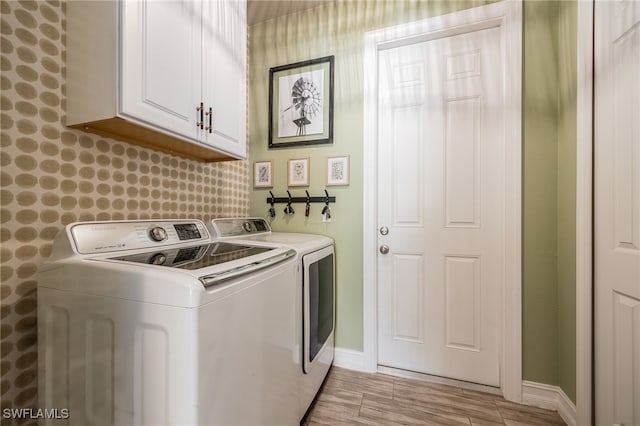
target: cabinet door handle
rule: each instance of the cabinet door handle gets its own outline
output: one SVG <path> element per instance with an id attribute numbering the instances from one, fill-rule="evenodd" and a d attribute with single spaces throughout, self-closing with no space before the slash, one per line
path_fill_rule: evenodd
<path id="1" fill-rule="evenodd" d="M 207 114 L 209 121 L 209 123 L 207 127 L 205 127 L 205 131 L 206 130 L 210 133 L 212 133 L 212 117 L 213 115 L 212 108 L 210 107 L 208 112 L 205 113 L 206 116 Z"/>
<path id="2" fill-rule="evenodd" d="M 196 108 L 196 112 L 197 110 L 200 114 L 200 119 L 196 124 L 196 126 L 200 128 L 202 130 L 204 126 L 204 104 L 201 102 L 199 107 Z"/>

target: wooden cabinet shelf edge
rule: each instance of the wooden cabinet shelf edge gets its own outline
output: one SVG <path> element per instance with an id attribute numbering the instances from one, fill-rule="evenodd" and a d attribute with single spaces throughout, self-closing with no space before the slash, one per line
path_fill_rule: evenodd
<path id="1" fill-rule="evenodd" d="M 189 131 L 193 134 L 188 136 L 166 129 L 154 123 L 149 123 L 122 112 L 123 80 L 119 74 L 123 71 L 121 41 L 125 17 L 120 16 L 123 1 L 91 2 L 74 1 L 67 4 L 67 80 L 66 125 L 73 128 L 199 161 L 212 162 L 233 160 L 246 158 L 246 104 L 238 117 L 245 127 L 239 131 L 238 148 L 234 152 L 208 145 L 197 138 L 205 132 L 196 128 L 196 100 L 193 101 L 193 111 L 189 110 Z M 246 73 L 244 85 L 237 90 L 246 96 Z M 195 69 L 202 64 L 202 58 L 195 58 L 199 62 L 191 65 Z M 196 46 L 192 50 L 202 52 L 201 46 Z M 246 27 L 242 31 L 246 41 Z M 142 2 L 133 2 L 139 8 Z M 246 72 L 246 59 L 244 65 Z"/>

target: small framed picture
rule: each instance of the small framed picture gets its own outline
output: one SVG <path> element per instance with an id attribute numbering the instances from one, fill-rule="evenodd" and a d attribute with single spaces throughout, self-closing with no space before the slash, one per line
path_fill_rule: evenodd
<path id="1" fill-rule="evenodd" d="M 272 173 L 273 169 L 273 161 L 255 161 L 254 164 L 254 187 L 258 188 L 263 187 L 267 188 L 269 187 L 273 187 Z"/>
<path id="2" fill-rule="evenodd" d="M 350 158 L 348 154 L 347 156 L 327 157 L 327 186 L 345 185 L 349 185 L 350 175 Z"/>
<path id="3" fill-rule="evenodd" d="M 288 186 L 309 186 L 309 158 L 304 158 L 300 159 L 290 159 L 288 162 Z"/>

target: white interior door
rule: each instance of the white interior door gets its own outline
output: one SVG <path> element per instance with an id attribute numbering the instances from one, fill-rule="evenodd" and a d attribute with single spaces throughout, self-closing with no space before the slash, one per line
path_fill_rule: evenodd
<path id="1" fill-rule="evenodd" d="M 614 2 L 596 2 L 594 11 L 595 59 L 594 81 L 594 224 L 595 372 L 596 425 L 640 425 L 640 1 L 618 1 Z"/>
<path id="2" fill-rule="evenodd" d="M 381 231 L 378 236 L 381 251 L 378 257 L 378 364 L 494 386 L 500 386 L 499 366 L 502 292 L 504 282 L 505 188 L 505 149 L 503 69 L 500 52 L 500 30 L 494 28 L 383 50 L 379 57 L 378 131 L 379 157 L 378 178 L 379 198 L 378 215 Z"/>

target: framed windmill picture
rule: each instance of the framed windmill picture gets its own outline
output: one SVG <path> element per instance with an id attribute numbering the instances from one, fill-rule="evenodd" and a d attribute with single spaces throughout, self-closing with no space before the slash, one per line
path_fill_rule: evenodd
<path id="1" fill-rule="evenodd" d="M 272 68 L 269 72 L 269 148 L 291 147 L 315 144 L 331 144 L 333 140 L 333 100 L 334 56 L 320 58 Z"/>

